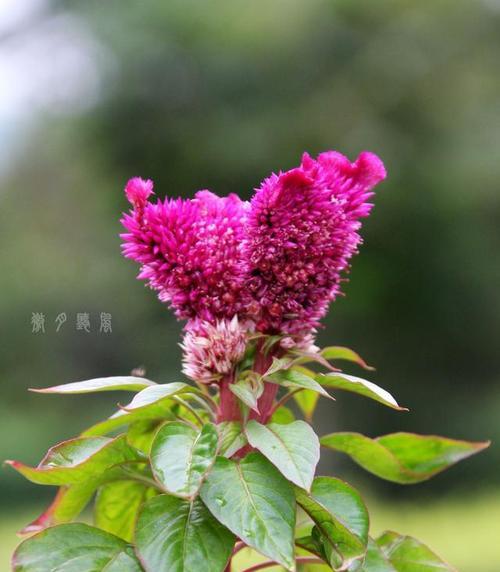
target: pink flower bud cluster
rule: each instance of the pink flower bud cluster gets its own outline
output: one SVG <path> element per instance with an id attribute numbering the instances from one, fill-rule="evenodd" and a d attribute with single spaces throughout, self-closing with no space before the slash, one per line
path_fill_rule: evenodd
<path id="1" fill-rule="evenodd" d="M 247 343 L 247 333 L 245 327 L 240 324 L 236 315 L 230 320 L 216 320 L 214 324 L 196 319 L 190 322 L 181 345 L 183 352 L 183 373 L 189 377 L 199 382 L 208 384 L 217 380 L 231 372 L 235 364 L 243 358 Z"/>
<path id="2" fill-rule="evenodd" d="M 249 326 L 262 333 L 285 335 L 284 345 L 312 345 L 314 333 L 332 300 L 338 295 L 342 278 L 348 270 L 350 258 L 356 253 L 361 241 L 359 233 L 362 218 L 370 214 L 374 186 L 386 177 L 385 168 L 376 155 L 364 151 L 353 164 L 338 152 L 321 153 L 316 160 L 305 154 L 299 167 L 284 173 L 274 174 L 264 181 L 248 204 L 234 194 L 221 198 L 208 191 L 198 191 L 193 199 L 167 199 L 153 203 L 148 201 L 153 192 L 153 182 L 135 178 L 128 182 L 125 193 L 133 209 L 121 219 L 127 232 L 122 234 L 124 255 L 142 265 L 139 276 L 158 292 L 160 300 L 169 303 L 178 318 L 188 320 L 183 347 L 185 354 L 185 372 L 198 381 L 206 381 L 226 372 L 229 360 L 233 365 L 242 355 L 243 339 Z"/>

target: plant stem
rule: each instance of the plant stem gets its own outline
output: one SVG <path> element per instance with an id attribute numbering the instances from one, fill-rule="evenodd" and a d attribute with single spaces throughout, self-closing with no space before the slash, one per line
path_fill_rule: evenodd
<path id="1" fill-rule="evenodd" d="M 284 395 L 274 406 L 270 414 L 270 416 L 271 416 L 282 406 L 290 399 L 296 394 L 304 390 L 303 388 L 298 388 Z"/>
<path id="2" fill-rule="evenodd" d="M 231 391 L 229 385 L 234 382 L 233 374 L 222 377 L 220 384 L 220 403 L 217 418 L 217 422 L 228 421 L 241 421 L 241 413 L 237 398 Z"/>
<path id="3" fill-rule="evenodd" d="M 196 419 L 200 424 L 201 426 L 205 425 L 203 420 L 198 414 L 194 408 L 185 401 L 179 397 L 174 395 L 173 400 L 175 401 L 184 407 L 191 412 Z"/>
<path id="4" fill-rule="evenodd" d="M 253 572 L 274 566 L 279 565 L 274 561 L 266 561 L 255 565 L 251 567 L 244 570 L 244 572 Z M 318 558 L 314 557 L 296 557 L 296 564 L 324 564 L 324 561 Z"/>

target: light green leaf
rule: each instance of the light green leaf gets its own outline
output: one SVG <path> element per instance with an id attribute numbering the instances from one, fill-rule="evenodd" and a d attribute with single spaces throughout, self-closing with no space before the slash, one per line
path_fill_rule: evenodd
<path id="1" fill-rule="evenodd" d="M 146 420 L 141 420 L 131 423 L 131 424 L 127 431 L 127 442 L 133 447 L 140 450 L 140 451 L 149 456 L 153 440 L 160 425 L 165 421 L 156 419 L 151 420 L 145 419 Z"/>
<path id="2" fill-rule="evenodd" d="M 21 530 L 19 534 L 29 534 L 40 531 L 48 527 L 69 522 L 76 518 L 90 501 L 98 485 L 95 479 L 91 479 L 81 483 L 69 486 L 60 487 L 54 499 L 47 509 L 36 519 Z"/>
<path id="3" fill-rule="evenodd" d="M 281 358 L 273 357 L 271 366 L 267 370 L 263 375 L 263 377 L 267 377 L 279 371 L 285 370 L 289 368 L 293 361 L 294 360 L 287 357 Z"/>
<path id="4" fill-rule="evenodd" d="M 142 568 L 131 547 L 124 540 L 98 529 L 81 523 L 71 523 L 50 528 L 33 536 L 21 543 L 14 553 L 12 564 L 12 572 L 142 572 Z"/>
<path id="5" fill-rule="evenodd" d="M 315 379 L 324 387 L 346 391 L 359 394 L 374 400 L 394 409 L 406 412 L 408 408 L 400 407 L 394 398 L 390 393 L 373 383 L 364 379 L 341 373 L 329 373 L 327 374 L 317 374 Z"/>
<path id="6" fill-rule="evenodd" d="M 280 471 L 286 478 L 298 486 L 309 490 L 313 481 L 315 469 L 320 457 L 320 447 L 318 438 L 312 428 L 303 421 L 296 421 L 287 425 L 273 423 L 263 425 L 252 419 L 246 426 L 246 433 L 249 443 L 267 457 Z"/>
<path id="7" fill-rule="evenodd" d="M 294 570 L 294 550 L 295 502 L 291 485 L 269 461 L 259 453 L 253 452 L 238 462 L 218 456 L 214 466 L 202 487 L 200 493 L 203 500 L 214 516 L 249 546 L 282 565 L 288 570 Z"/>
<path id="8" fill-rule="evenodd" d="M 456 569 L 441 559 L 425 545 L 419 541 L 409 536 L 403 536 L 393 532 L 385 532 L 376 540 L 377 544 L 380 548 L 393 567 L 398 572 L 457 572 Z"/>
<path id="9" fill-rule="evenodd" d="M 217 426 L 219 433 L 219 454 L 225 457 L 229 458 L 240 449 L 247 444 L 247 439 L 244 433 L 242 433 L 242 428 L 240 422 L 231 421 L 219 423 Z"/>
<path id="10" fill-rule="evenodd" d="M 455 440 L 436 436 L 426 436 L 409 433 L 395 433 L 372 439 L 361 434 L 348 432 L 328 434 L 320 439 L 321 444 L 329 448 L 348 454 L 355 462 L 368 471 L 384 479 L 402 484 L 408 484 L 417 483 L 428 479 L 459 461 L 479 452 L 489 446 L 489 442 L 471 442 Z"/>
<path id="11" fill-rule="evenodd" d="M 95 392 L 120 390 L 131 391 L 140 391 L 150 386 L 156 385 L 155 382 L 140 377 L 128 376 L 115 376 L 111 377 L 98 378 L 84 381 L 70 383 L 41 389 L 30 389 L 30 391 L 41 393 L 70 394 L 79 394 Z"/>
<path id="12" fill-rule="evenodd" d="M 113 534 L 131 543 L 133 537 L 135 524 L 139 509 L 145 499 L 146 495 L 147 487 L 140 483 L 129 480 L 121 480 L 106 484 L 99 489 L 96 499 L 94 509 L 94 522 L 97 527 Z"/>
<path id="13" fill-rule="evenodd" d="M 166 492 L 186 498 L 191 498 L 196 495 L 206 474 L 214 463 L 217 452 L 218 442 L 218 432 L 213 424 L 205 424 L 200 432 L 185 423 L 177 422 L 168 422 L 160 428 L 153 442 L 150 456 L 153 473 L 156 479 Z"/>
<path id="14" fill-rule="evenodd" d="M 50 449 L 38 467 L 34 468 L 17 461 L 5 461 L 29 480 L 37 484 L 54 485 L 65 485 L 81 483 L 100 476 L 113 467 L 127 461 L 144 460 L 139 453 L 127 444 L 125 434 L 114 439 L 99 437 L 84 438 L 80 437 L 63 442 Z"/>
<path id="15" fill-rule="evenodd" d="M 317 392 L 309 390 L 303 390 L 295 393 L 293 397 L 308 422 L 311 422 L 319 399 L 319 395 Z"/>
<path id="16" fill-rule="evenodd" d="M 103 435 L 136 421 L 162 419 L 162 420 L 175 419 L 172 409 L 176 404 L 174 398 L 181 395 L 185 398 L 188 398 L 190 393 L 199 393 L 198 389 L 181 382 L 175 382 L 168 384 L 151 386 L 138 393 L 130 403 L 112 415 L 110 418 L 91 427 L 82 433 L 82 436 L 94 436 Z"/>
<path id="17" fill-rule="evenodd" d="M 352 362 L 356 363 L 363 368 L 367 370 L 374 370 L 374 368 L 370 366 L 365 362 L 361 356 L 351 349 L 346 347 L 340 346 L 331 346 L 325 348 L 321 351 L 321 355 L 328 360 L 343 360 Z"/>
<path id="18" fill-rule="evenodd" d="M 289 370 L 281 371 L 275 373 L 270 376 L 266 377 L 266 381 L 290 388 L 300 388 L 312 390 L 328 398 L 333 399 L 321 386 L 314 378 L 295 368 Z"/>
<path id="19" fill-rule="evenodd" d="M 370 537 L 368 544 L 368 548 L 365 556 L 365 560 L 360 572 L 396 572 L 396 570 L 388 560 L 380 547 Z"/>
<path id="20" fill-rule="evenodd" d="M 264 388 L 261 380 L 253 379 L 250 376 L 228 386 L 230 391 L 240 399 L 247 406 L 258 413 L 258 400 L 261 396 Z"/>
<path id="21" fill-rule="evenodd" d="M 145 503 L 139 517 L 136 532 L 137 551 L 147 572 L 223 572 L 231 554 L 235 539 L 233 535 L 212 516 L 199 498 L 189 501 L 167 495 L 159 495 Z"/>
<path id="22" fill-rule="evenodd" d="M 351 486 L 338 479 L 330 477 L 317 477 L 313 482 L 311 492 L 307 493 L 298 487 L 295 489 L 297 501 L 315 523 L 323 541 L 326 553 L 330 558 L 331 564 L 335 569 L 340 567 L 344 569 L 364 556 L 368 540 L 369 519 L 367 510 L 359 493 Z"/>
<path id="23" fill-rule="evenodd" d="M 141 421 L 163 421 L 176 419 L 173 409 L 176 405 L 174 401 L 167 399 L 159 402 L 152 405 L 129 412 L 122 409 L 114 413 L 111 417 L 92 426 L 86 430 L 81 435 L 82 437 L 101 436 L 113 432 L 122 427 Z"/>
<path id="24" fill-rule="evenodd" d="M 285 424 L 291 423 L 295 420 L 295 416 L 293 412 L 288 408 L 284 406 L 280 406 L 272 415 L 270 420 L 272 423 Z"/>
<path id="25" fill-rule="evenodd" d="M 146 388 L 136 395 L 131 402 L 123 407 L 124 410 L 128 412 L 144 408 L 172 398 L 178 395 L 188 392 L 196 393 L 199 390 L 182 382 L 174 382 L 168 384 L 158 385 L 154 385 Z"/>

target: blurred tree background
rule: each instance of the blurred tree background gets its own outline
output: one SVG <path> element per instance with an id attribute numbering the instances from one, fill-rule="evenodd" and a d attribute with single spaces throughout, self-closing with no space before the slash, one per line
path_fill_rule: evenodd
<path id="1" fill-rule="evenodd" d="M 54 397 L 29 394 L 26 389 L 127 372 L 143 364 L 150 379 L 166 382 L 180 379 L 179 323 L 135 277 L 137 266 L 121 257 L 119 249 L 120 214 L 127 206 L 122 190 L 129 176 L 153 177 L 158 196 L 191 196 L 196 189 L 208 188 L 222 195 L 235 191 L 246 198 L 270 171 L 296 166 L 304 149 L 313 154 L 334 147 L 354 159 L 363 148 L 377 152 L 386 163 L 389 179 L 379 188 L 374 213 L 364 226 L 365 245 L 356 259 L 343 297 L 334 304 L 320 336 L 321 344 L 349 345 L 378 369 L 370 378 L 392 392 L 411 413 L 397 413 L 355 397 L 341 395 L 318 411 L 321 431 L 354 430 L 373 436 L 401 429 L 463 438 L 500 440 L 500 396 L 498 356 L 500 317 L 500 158 L 500 1 L 436 0 L 431 3 L 408 0 L 276 0 L 266 1 L 120 0 L 6 0 L 0 11 L 0 285 L 0 384 L 0 457 L 36 463 L 52 443 L 75 435 L 89 423 L 112 412 L 117 396 Z M 416 531 L 464 572 L 495 572 L 500 561 L 496 539 L 500 531 L 500 449 L 495 443 L 490 450 L 426 484 L 411 488 L 390 486 L 364 474 L 344 458 L 326 453 L 322 469 L 351 478 L 380 509 L 380 525 Z M 31 519 L 48 498 L 7 468 L 1 474 L 0 502 L 7 521 L 0 520 L 0 541 L 12 548 L 15 514 Z M 91 333 L 75 330 L 75 315 L 81 311 L 90 313 Z M 33 334 L 30 321 L 33 311 L 45 314 L 45 333 Z M 112 314 L 113 334 L 99 333 L 99 313 Z M 420 525 L 417 503 L 436 518 L 430 525 Z M 63 311 L 68 319 L 56 333 L 55 317 Z M 393 513 L 379 506 L 383 498 L 394 504 Z M 478 566 L 476 553 L 481 552 L 485 562 Z"/>

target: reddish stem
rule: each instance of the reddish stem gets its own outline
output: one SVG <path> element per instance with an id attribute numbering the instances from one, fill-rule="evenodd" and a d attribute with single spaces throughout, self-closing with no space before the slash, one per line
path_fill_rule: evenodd
<path id="1" fill-rule="evenodd" d="M 220 383 L 220 400 L 219 409 L 217 415 L 217 422 L 219 423 L 223 421 L 241 421 L 241 413 L 237 398 L 236 397 L 229 388 L 230 384 L 234 382 L 233 375 L 231 374 L 223 378 Z"/>
<path id="2" fill-rule="evenodd" d="M 250 413 L 250 419 L 255 419 L 264 424 L 266 423 L 272 414 L 273 406 L 279 387 L 277 384 L 266 382 L 264 382 L 264 388 L 263 393 L 258 401 L 258 405 L 259 413 L 252 411 Z M 254 371 L 262 375 L 269 369 L 273 361 L 273 357 L 277 355 L 276 351 L 269 350 L 266 354 L 262 348 L 262 343 L 260 343 L 257 348 L 254 364 Z"/>

